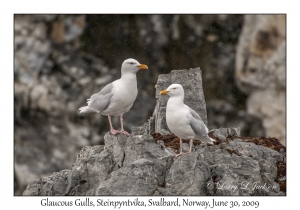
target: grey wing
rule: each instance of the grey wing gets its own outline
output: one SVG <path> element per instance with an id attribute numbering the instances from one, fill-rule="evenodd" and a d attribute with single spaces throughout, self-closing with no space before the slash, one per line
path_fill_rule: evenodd
<path id="1" fill-rule="evenodd" d="M 97 111 L 101 112 L 108 108 L 109 105 L 111 101 L 111 97 L 113 96 L 113 91 L 114 87 L 112 83 L 109 83 L 99 92 L 95 94 L 93 94 L 87 102 L 89 107 L 94 110 Z"/>
<path id="2" fill-rule="evenodd" d="M 199 114 L 192 109 L 190 108 L 189 107 L 191 115 L 195 118 L 201 120 L 203 119 L 198 115 Z"/>
<path id="3" fill-rule="evenodd" d="M 197 136 L 207 136 L 208 129 L 204 123 L 201 118 L 194 110 L 190 108 L 190 114 L 191 114 L 189 118 L 190 121 L 190 125 L 192 129 Z"/>

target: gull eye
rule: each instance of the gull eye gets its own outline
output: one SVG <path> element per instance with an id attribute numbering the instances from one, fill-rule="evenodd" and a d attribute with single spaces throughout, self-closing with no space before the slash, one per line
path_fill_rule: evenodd
<path id="1" fill-rule="evenodd" d="M 129 63 L 132 65 L 135 63 L 131 62 Z"/>
<path id="2" fill-rule="evenodd" d="M 172 88 L 175 90 L 177 88 Z"/>

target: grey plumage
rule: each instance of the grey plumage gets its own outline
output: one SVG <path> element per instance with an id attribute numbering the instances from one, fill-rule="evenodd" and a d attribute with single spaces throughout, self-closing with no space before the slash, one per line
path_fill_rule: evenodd
<path id="1" fill-rule="evenodd" d="M 204 123 L 201 118 L 194 110 L 190 108 L 190 110 L 191 116 L 189 118 L 190 122 L 189 126 L 190 125 L 193 131 L 196 135 L 195 134 L 195 139 L 198 140 L 208 143 L 210 142 L 210 140 L 207 134 L 208 130 L 208 129 Z"/>
<path id="2" fill-rule="evenodd" d="M 113 95 L 113 85 L 112 83 L 108 83 L 103 89 L 97 93 L 92 95 L 88 100 L 87 104 L 88 103 L 89 108 L 99 113 L 101 113 L 105 111 L 109 106 L 111 102 L 111 99 Z"/>

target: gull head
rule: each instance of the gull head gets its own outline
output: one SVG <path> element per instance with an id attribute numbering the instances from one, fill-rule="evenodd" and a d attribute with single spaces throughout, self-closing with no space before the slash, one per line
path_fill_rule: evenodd
<path id="1" fill-rule="evenodd" d="M 128 72 L 133 73 L 137 73 L 140 69 L 144 69 L 144 70 L 148 69 L 148 66 L 144 64 L 140 64 L 137 60 L 130 58 L 128 59 L 126 59 L 122 64 L 122 65 L 121 69 L 122 73 L 126 73 Z"/>
<path id="2" fill-rule="evenodd" d="M 184 96 L 184 90 L 182 86 L 183 85 L 177 84 L 173 84 L 169 86 L 166 90 L 162 90 L 160 93 L 160 95 L 169 95 L 170 97 L 177 96 Z"/>

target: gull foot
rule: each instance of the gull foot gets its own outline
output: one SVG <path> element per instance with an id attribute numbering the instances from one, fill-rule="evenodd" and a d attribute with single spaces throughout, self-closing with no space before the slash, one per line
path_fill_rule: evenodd
<path id="1" fill-rule="evenodd" d="M 181 152 L 175 156 L 174 159 L 174 160 L 178 159 L 176 158 L 182 155 L 186 153 Z"/>
<path id="2" fill-rule="evenodd" d="M 184 154 L 190 154 L 192 152 L 190 151 L 185 153 L 181 152 L 174 157 L 174 160 L 178 159 L 176 158 Z"/>
<path id="3" fill-rule="evenodd" d="M 126 131 L 125 130 L 121 130 L 120 133 L 127 135 L 125 136 L 130 136 L 130 134 Z"/>
<path id="4" fill-rule="evenodd" d="M 116 135 L 116 134 L 120 133 L 120 131 L 113 129 L 110 130 L 110 131 L 112 135 Z"/>

